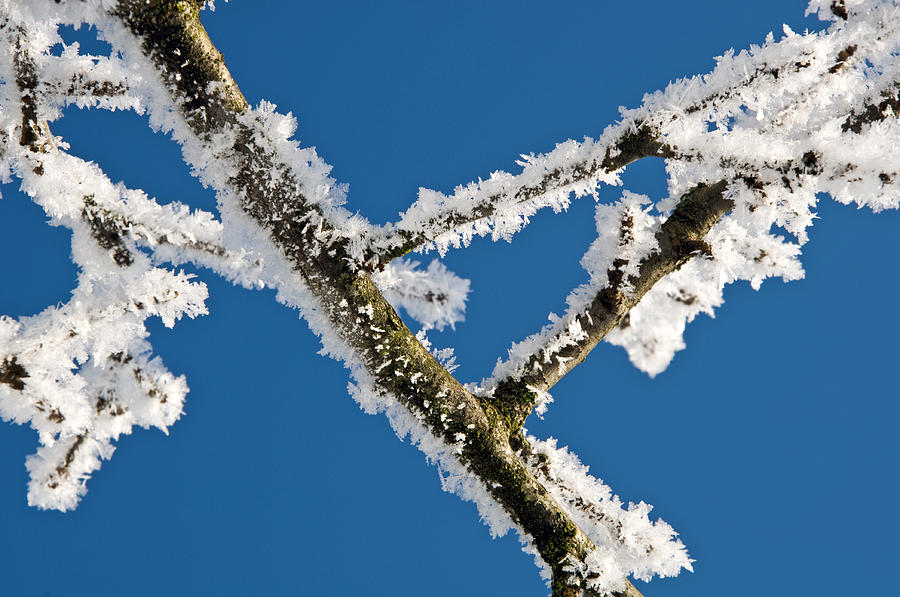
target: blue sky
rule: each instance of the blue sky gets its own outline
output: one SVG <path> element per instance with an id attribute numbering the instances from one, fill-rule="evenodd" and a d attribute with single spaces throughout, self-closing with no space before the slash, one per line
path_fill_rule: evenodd
<path id="1" fill-rule="evenodd" d="M 90 481 L 88 495 L 74 513 L 41 512 L 26 507 L 24 458 L 36 448 L 32 430 L 0 425 L 0 594 L 13 596 L 96 597 L 127 595 L 544 595 L 537 570 L 512 536 L 493 541 L 471 505 L 441 491 L 436 472 L 417 450 L 397 440 L 383 417 L 364 416 L 346 392 L 347 373 L 336 363 L 316 355 L 318 343 L 294 312 L 276 304 L 270 292 L 247 292 L 200 271 L 210 290 L 210 316 L 180 323 L 171 331 L 151 321 L 152 343 L 173 373 L 186 375 L 191 389 L 183 416 L 168 435 L 138 429 Z M 679 531 L 695 561 L 695 573 L 640 586 L 648 597 L 783 595 L 844 596 L 858 591 L 893 594 L 899 526 L 892 504 L 898 501 L 896 343 L 900 330 L 895 237 L 900 213 L 877 214 L 823 202 L 804 257 L 807 279 L 789 284 L 768 280 L 757 293 L 744 284 L 729 288 L 715 319 L 700 317 L 686 332 L 687 347 L 664 373 L 652 380 L 632 367 L 620 349 L 603 344 L 553 391 L 556 401 L 543 420 L 529 420 L 529 431 L 569 446 L 625 500 L 644 500 Z M 204 20 L 250 103 L 266 99 L 300 118 L 298 137 L 334 166 L 333 176 L 350 185 L 349 206 L 378 223 L 395 218 L 423 185 L 445 191 L 497 169 L 510 169 L 519 153 L 547 151 L 560 140 L 598 134 L 618 112 L 674 78 L 711 70 L 714 55 L 759 41 L 786 22 L 799 32 L 818 23 L 802 17 L 805 1 L 586 2 L 366 2 L 339 0 L 311 5 L 243 0 L 222 4 Z M 466 322 L 430 338 L 436 346 L 455 346 L 462 381 L 481 379 L 512 343 L 537 330 L 585 275 L 577 263 L 593 236 L 593 202 L 586 198 L 562 215 L 542 214 L 510 244 L 481 240 L 445 259 L 448 268 L 473 281 Z M 139 116 L 73 110 L 52 129 L 70 143 L 74 153 L 99 162 L 111 177 L 160 197 L 210 209 L 215 199 L 187 174 L 174 143 L 150 131 Z M 75 282 L 67 230 L 51 228 L 13 184 L 3 185 L 0 206 L 0 252 L 5 255 L 0 312 L 21 317 L 66 299 Z M 624 175 L 626 188 L 658 198 L 665 188 L 661 161 L 637 164 Z M 609 189 L 600 200 L 613 201 L 622 189 Z"/>

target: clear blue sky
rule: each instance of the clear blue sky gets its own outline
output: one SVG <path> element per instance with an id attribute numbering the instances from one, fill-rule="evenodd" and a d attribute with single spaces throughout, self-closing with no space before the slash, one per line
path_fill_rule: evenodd
<path id="1" fill-rule="evenodd" d="M 200 271 L 210 290 L 210 316 L 179 323 L 172 332 L 152 321 L 152 342 L 172 372 L 189 378 L 186 413 L 167 436 L 138 429 L 91 480 L 83 504 L 73 513 L 40 512 L 26 507 L 24 458 L 36 448 L 32 430 L 0 424 L 0 594 L 15 597 L 314 595 L 545 595 L 537 570 L 512 536 L 492 541 L 471 505 L 441 491 L 436 472 L 417 450 L 397 440 L 383 417 L 364 416 L 346 392 L 347 375 L 337 363 L 315 355 L 319 345 L 295 313 L 275 304 L 271 292 L 244 292 Z M 808 278 L 792 284 L 767 281 L 757 293 L 744 284 L 730 288 L 715 320 L 702 316 L 688 328 L 686 349 L 653 381 L 630 366 L 622 350 L 604 344 L 555 389 L 556 402 L 544 418 L 527 424 L 532 434 L 559 437 L 625 500 L 645 500 L 679 531 L 696 561 L 695 573 L 640 586 L 648 597 L 896 594 L 898 520 L 896 339 L 900 334 L 897 294 L 897 213 L 873 214 L 824 202 L 804 255 Z M 301 142 L 317 146 L 339 180 L 350 184 L 350 207 L 377 222 L 395 218 L 422 185 L 443 190 L 512 165 L 519 153 L 547 151 L 564 139 L 598 134 L 617 112 L 676 77 L 710 71 L 715 54 L 757 42 L 786 22 L 799 31 L 819 24 L 803 17 L 804 0 L 603 2 L 594 1 L 319 2 L 223 2 L 205 22 L 249 101 L 270 100 L 299 117 Z M 536 330 L 585 276 L 577 263 L 593 236 L 593 202 L 587 198 L 561 216 L 542 215 L 510 245 L 483 240 L 447 256 L 447 267 L 473 281 L 466 322 L 431 339 L 438 346 L 455 346 L 462 381 L 482 379 L 512 342 Z M 178 148 L 132 115 L 72 110 L 53 130 L 70 143 L 74 153 L 101 163 L 111 177 L 160 197 L 210 209 L 215 201 L 182 167 Z M 0 313 L 30 315 L 67 298 L 74 281 L 66 230 L 46 227 L 41 211 L 21 197 L 15 183 L 2 186 L 0 252 L 4 255 Z M 665 190 L 661 162 L 636 165 L 625 177 L 627 188 L 657 197 Z M 621 190 L 611 189 L 600 198 L 612 202 Z"/>

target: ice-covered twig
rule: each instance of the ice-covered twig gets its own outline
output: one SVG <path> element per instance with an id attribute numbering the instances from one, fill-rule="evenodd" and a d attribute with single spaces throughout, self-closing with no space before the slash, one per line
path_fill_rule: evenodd
<path id="1" fill-rule="evenodd" d="M 497 365 L 492 378 L 483 382 L 483 389 L 516 426 L 520 427 L 537 403 L 538 393 L 547 391 L 560 379 L 584 360 L 588 353 L 611 331 L 624 321 L 629 312 L 660 279 L 681 267 L 695 256 L 709 255 L 710 249 L 703 237 L 735 204 L 726 192 L 726 181 L 699 185 L 682 197 L 674 211 L 651 235 L 655 243 L 644 241 L 637 248 L 633 242 L 634 210 L 623 210 L 618 239 L 607 259 L 610 265 L 605 278 L 588 287 L 592 292 L 582 292 L 565 316 L 534 337 L 511 349 L 511 360 Z"/>
<path id="2" fill-rule="evenodd" d="M 95 165 L 60 151 L 43 158 L 66 161 L 66 170 L 71 174 L 56 191 L 61 195 L 67 191 L 76 201 L 85 187 L 92 189 L 92 193 L 82 197 L 81 217 L 89 224 L 93 236 L 100 246 L 110 251 L 115 260 L 126 262 L 130 260 L 130 249 L 124 245 L 126 239 L 135 245 L 149 250 L 155 262 L 190 263 L 207 267 L 228 278 L 252 286 L 258 285 L 250 282 L 259 280 L 263 259 L 244 248 L 227 248 L 223 224 L 210 213 L 202 210 L 191 210 L 187 205 L 176 202 L 162 205 L 139 190 L 128 189 L 123 184 L 113 185 Z"/>
<path id="3" fill-rule="evenodd" d="M 86 480 L 114 450 L 112 442 L 136 425 L 157 427 L 164 431 L 180 416 L 187 387 L 183 379 L 169 373 L 158 358 L 151 358 L 144 321 L 150 316 L 159 316 L 168 327 L 185 314 L 192 317 L 205 311 L 206 287 L 190 281 L 190 276 L 153 267 L 144 256 L 135 254 L 121 227 L 97 204 L 113 193 L 111 184 L 94 166 L 60 152 L 46 124 L 50 108 L 41 95 L 42 86 L 26 23 L 10 23 L 8 18 L 2 32 L 15 37 L 7 47 L 16 48 L 5 67 L 15 72 L 20 118 L 7 112 L 1 118 L 19 120 L 18 146 L 7 157 L 22 180 L 22 187 L 56 222 L 73 228 L 73 256 L 82 271 L 70 302 L 19 321 L 0 317 L 0 418 L 31 426 L 38 432 L 41 448 L 26 461 L 30 476 L 28 502 L 41 508 L 73 509 L 85 491 Z"/>
<path id="4" fill-rule="evenodd" d="M 140 109 L 141 105 L 138 97 L 130 93 L 125 69 L 118 58 L 79 54 L 79 45 L 76 43 L 64 48 L 60 56 L 44 56 L 40 71 L 40 87 L 38 92 L 47 103 L 62 107 L 73 105 L 80 107 L 99 107 L 109 109 Z"/>
<path id="5" fill-rule="evenodd" d="M 129 434 L 133 426 L 155 426 L 164 432 L 180 417 L 187 388 L 183 378 L 176 378 L 167 371 L 158 358 L 151 359 L 146 352 L 135 354 L 119 352 L 108 355 L 104 364 L 90 361 L 83 366 L 78 376 L 83 384 L 82 393 L 85 397 L 85 425 L 81 430 L 61 432 L 56 440 L 44 442 L 35 455 L 29 457 L 26 464 L 31 476 L 28 495 L 29 503 L 38 507 L 65 510 L 74 508 L 87 489 L 85 484 L 91 473 L 99 468 L 101 460 L 109 459 L 115 449 L 113 442 L 123 434 Z M 64 416 L 57 408 L 47 416 L 62 422 Z"/>
<path id="6" fill-rule="evenodd" d="M 127 267 L 128 276 L 113 272 L 85 271 L 69 303 L 17 321 L 0 317 L 0 417 L 21 424 L 29 424 L 37 431 L 42 445 L 36 460 L 28 461 L 32 477 L 28 501 L 44 508 L 72 509 L 85 490 L 84 483 L 89 473 L 99 467 L 98 455 L 107 458 L 112 451 L 110 442 L 136 425 L 165 429 L 178 418 L 187 388 L 183 379 L 172 376 L 158 359 L 151 359 L 144 321 L 151 316 L 159 316 L 170 328 L 183 314 L 192 317 L 205 312 L 206 287 L 191 281 L 189 276 L 150 267 L 145 258 Z M 78 253 L 92 253 L 89 239 L 80 238 Z M 93 251 L 93 263 L 102 263 L 100 251 Z M 58 445 L 69 445 L 62 452 Z"/>
<path id="7" fill-rule="evenodd" d="M 555 439 L 542 441 L 528 434 L 518 439 L 518 452 L 528 466 L 591 539 L 596 547 L 590 557 L 592 565 L 583 568 L 575 564 L 569 572 L 573 574 L 584 573 L 583 584 L 604 590 L 615 588 L 624 589 L 621 579 L 629 576 L 647 581 L 653 576 L 667 577 L 676 575 L 683 569 L 692 570 L 692 562 L 673 528 L 662 520 L 652 521 L 647 517 L 652 507 L 644 503 L 624 505 L 608 486 L 588 473 L 588 467 L 584 466 L 577 457 L 565 448 L 558 448 Z"/>
<path id="8" fill-rule="evenodd" d="M 789 32 L 779 43 L 770 38 L 765 45 L 735 57 L 724 55 L 717 70 L 707 76 L 690 78 L 672 84 L 665 92 L 646 96 L 644 106 L 624 113 L 622 122 L 609 127 L 598 140 L 566 141 L 548 154 L 523 156 L 521 173 L 515 175 L 497 170 L 487 179 L 460 186 L 450 196 L 423 188 L 417 201 L 402 215 L 400 221 L 374 231 L 367 242 L 371 261 L 382 264 L 411 251 L 435 248 L 442 254 L 450 247 L 466 246 L 475 236 L 509 239 L 541 208 L 565 209 L 572 196 L 591 195 L 600 183 L 618 184 L 617 172 L 634 161 L 646 157 L 692 159 L 737 164 L 743 148 L 755 146 L 735 136 L 730 147 L 697 146 L 680 132 L 684 122 L 702 121 L 704 133 L 708 122 L 735 115 L 756 103 L 747 99 L 768 93 L 774 80 L 789 100 L 791 89 L 797 90 L 796 103 L 816 100 L 815 88 L 842 89 L 832 79 L 849 64 L 860 45 L 858 38 L 869 38 L 884 46 L 885 38 L 862 27 L 827 42 L 815 34 L 800 36 Z M 768 121 L 777 123 L 782 114 L 766 115 Z M 782 110 L 797 110 L 795 103 L 788 101 Z M 788 165 L 770 164 L 772 170 Z M 746 163 L 745 171 L 752 172 L 752 164 Z"/>
<path id="9" fill-rule="evenodd" d="M 386 266 L 383 271 L 373 274 L 372 279 L 389 302 L 396 307 L 401 307 L 426 330 L 434 328 L 440 330 L 448 325 L 452 327 L 464 319 L 466 301 L 469 290 L 469 280 L 463 279 L 450 272 L 440 261 L 433 260 L 426 269 L 421 269 L 417 261 L 397 260 Z"/>
<path id="10" fill-rule="evenodd" d="M 443 253 L 451 246 L 467 245 L 473 237 L 489 235 L 507 240 L 527 223 L 529 218 L 542 208 L 549 207 L 559 212 L 568 206 L 571 195 L 580 196 L 593 194 L 600 183 L 619 184 L 617 172 L 634 161 L 649 156 L 664 157 L 671 155 L 668 149 L 656 139 L 656 130 L 639 121 L 630 120 L 608 130 L 599 141 L 587 139 L 582 143 L 571 141 L 560 144 L 550 154 L 522 156 L 522 172 L 516 176 L 500 171 L 493 173 L 489 179 L 459 187 L 449 196 L 422 188 L 418 200 L 401 217 L 400 221 L 374 232 L 368 240 L 368 252 L 374 262 L 384 264 L 411 251 L 432 247 Z"/>
<path id="11" fill-rule="evenodd" d="M 700 80 L 678 82 L 662 93 L 645 97 L 645 106 L 625 114 L 654 123 L 672 156 L 667 159 L 674 198 L 700 183 L 732 181 L 742 190 L 729 196 L 735 211 L 712 240 L 717 260 L 692 263 L 659 284 L 626 283 L 636 299 L 650 292 L 644 303 L 620 303 L 616 279 L 627 280 L 618 267 L 611 268 L 599 288 L 593 282 L 573 292 L 566 315 L 510 351 L 510 361 L 500 364 L 484 386 L 503 404 L 513 404 L 518 413 L 512 419 L 521 420 L 537 396 L 580 362 L 595 343 L 622 324 L 609 339 L 626 347 L 634 363 L 652 375 L 660 372 L 683 344 L 681 337 L 685 322 L 719 304 L 723 285 L 744 278 L 757 288 L 764 277 L 779 275 L 788 280 L 803 276 L 796 257 L 813 220 L 817 193 L 827 193 L 838 201 L 870 206 L 875 210 L 897 207 L 900 197 L 897 167 L 893 149 L 900 127 L 896 118 L 898 78 L 895 56 L 900 43 L 900 16 L 896 3 L 870 3 L 871 18 L 836 26 L 829 34 L 798 35 L 785 28 L 785 37 L 734 57 L 724 56 L 714 72 Z M 676 206 L 677 199 L 667 199 L 657 205 L 662 214 Z M 738 72 L 746 73 L 738 86 L 723 85 Z M 797 239 L 795 244 L 773 232 L 779 226 Z M 688 109 L 677 107 L 681 95 Z M 633 306 L 635 317 L 624 317 Z M 620 304 L 626 309 L 613 316 Z"/>

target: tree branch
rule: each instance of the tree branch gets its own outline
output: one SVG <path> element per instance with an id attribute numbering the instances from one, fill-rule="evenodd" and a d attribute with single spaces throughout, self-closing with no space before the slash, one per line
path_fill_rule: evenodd
<path id="1" fill-rule="evenodd" d="M 659 249 L 639 257 L 620 255 L 608 272 L 608 283 L 525 362 L 521 372 L 498 383 L 492 397 L 474 396 L 450 375 L 409 331 L 367 274 L 390 260 L 451 233 L 511 217 L 591 191 L 599 179 L 613 180 L 617 170 L 638 159 L 651 156 L 691 158 L 687 149 L 668 144 L 663 124 L 678 120 L 651 102 L 641 118 L 632 115 L 595 145 L 570 144 L 559 149 L 557 158 L 574 147 L 574 159 L 536 158 L 519 177 L 504 175 L 470 192 L 465 189 L 445 202 L 414 204 L 398 225 L 385 228 L 383 234 L 367 230 L 364 251 L 326 201 L 320 201 L 303 172 L 304 166 L 268 133 L 264 110 L 251 110 L 200 23 L 198 0 L 120 0 L 112 12 L 137 39 L 143 55 L 153 64 L 182 121 L 172 124 L 189 160 L 200 160 L 199 171 L 214 163 L 217 171 L 204 181 L 218 189 L 223 206 L 240 209 L 263 228 L 297 275 L 280 283 L 299 294 L 311 293 L 314 305 L 303 305 L 313 330 L 326 335 L 325 346 L 345 361 L 362 384 L 371 379 L 373 392 L 389 395 L 446 447 L 531 540 L 553 572 L 553 595 L 596 594 L 591 585 L 600 575 L 589 561 L 598 551 L 568 506 L 580 497 L 529 458 L 528 446 L 519 429 L 534 406 L 534 392 L 547 390 L 582 360 L 608 332 L 624 322 L 630 311 L 658 281 L 696 256 L 710 253 L 703 237 L 735 204 L 726 196 L 726 181 L 737 178 L 730 172 L 691 179 L 720 181 L 698 185 L 685 195 L 654 236 Z M 114 200 L 104 203 L 85 195 L 81 217 L 95 240 L 123 268 L 143 259 L 130 241 L 143 239 L 149 245 L 175 245 L 219 258 L 227 251 L 219 243 L 196 240 L 176 227 L 168 233 L 137 221 Z M 14 59 L 22 112 L 21 143 L 36 157 L 50 136 L 44 135 L 36 95 L 40 79 L 16 38 Z M 784 51 L 785 63 L 763 65 L 731 89 L 720 86 L 682 110 L 683 114 L 699 110 L 711 98 L 721 99 L 793 68 L 798 72 L 809 67 Z M 63 77 L 45 88 L 59 94 L 97 97 L 125 93 L 125 86 Z M 865 124 L 897 112 L 896 92 L 877 105 L 869 105 L 843 124 L 857 134 Z M 12 352 L 0 363 L 0 386 L 26 392 L 29 372 Z M 71 445 L 55 456 L 63 465 L 55 471 L 62 477 L 93 435 L 70 435 Z M 832 65 L 815 64 L 820 72 L 835 75 L 848 69 L 857 46 L 845 44 Z M 111 417 L 124 414 L 117 401 L 96 399 L 96 414 Z M 819 158 L 814 152 L 787 162 L 805 176 Z M 39 403 L 36 408 L 52 422 L 64 415 Z M 111 369 L 128 373 L 126 353 L 121 353 Z M 130 372 L 143 388 L 146 380 L 136 368 Z M 626 579 L 624 595 L 640 595 Z M 723 151 L 721 159 L 709 160 L 714 166 L 732 159 Z M 561 499 L 546 488 L 570 491 Z M 588 517 L 601 517 L 597 510 L 586 507 Z M 724 121 L 727 111 L 709 111 Z M 150 385 L 147 394 L 154 399 L 157 388 Z"/>
<path id="2" fill-rule="evenodd" d="M 464 466 L 534 542 L 535 547 L 553 571 L 554 595 L 579 594 L 590 581 L 583 564 L 595 547 L 516 454 L 509 442 L 517 427 L 492 400 L 477 398 L 467 391 L 418 342 L 367 276 L 358 273 L 349 246 L 317 207 L 306 199 L 292 169 L 241 116 L 248 107 L 208 39 L 195 12 L 181 3 L 122 0 L 114 11 L 140 40 L 144 52 L 164 75 L 166 84 L 187 124 L 200 141 L 226 133 L 235 142 L 219 156 L 237 167 L 227 186 L 240 200 L 242 208 L 267 231 L 318 300 L 318 308 L 353 354 L 344 359 L 362 364 L 380 392 L 391 394 L 418 420 L 447 445 L 453 448 Z M 689 193 L 659 232 L 660 253 L 645 260 L 637 278 L 627 280 L 634 290 L 628 294 L 619 286 L 602 293 L 593 312 L 598 317 L 597 336 L 604 325 L 613 327 L 655 282 L 705 247 L 701 237 L 732 204 L 723 199 L 724 181 Z M 598 162 L 585 167 L 595 172 L 617 169 L 642 156 L 659 153 L 663 149 L 648 130 L 638 129 Z M 523 202 L 586 174 L 581 166 L 549 173 L 540 182 L 521 186 L 514 195 Z M 172 55 L 191 56 L 191 74 L 176 76 Z M 541 374 L 549 385 L 555 373 L 549 369 Z M 629 582 L 625 591 L 636 594 Z"/>
<path id="3" fill-rule="evenodd" d="M 29 148 L 33 151 L 39 151 L 40 127 L 38 116 L 37 97 L 36 92 L 38 85 L 37 70 L 24 45 L 25 32 L 19 27 L 10 30 L 8 24 L 4 24 L 7 35 L 11 37 L 10 43 L 14 49 L 13 58 L 13 66 L 15 74 L 15 81 L 20 93 L 21 109 L 20 145 Z"/>
<path id="4" fill-rule="evenodd" d="M 291 170 L 239 117 L 248 107 L 199 22 L 197 12 L 182 3 L 122 0 L 114 11 L 140 40 L 144 51 L 161 73 L 186 123 L 200 140 L 227 131 L 236 140 L 225 157 L 239 169 L 227 184 L 240 199 L 243 210 L 267 230 L 316 298 L 321 311 L 354 355 L 343 358 L 362 364 L 380 391 L 393 395 L 438 438 L 456 450 L 458 459 L 532 539 L 538 551 L 559 578 L 567 577 L 563 569 L 570 561 L 582 562 L 593 546 L 509 447 L 510 432 L 493 406 L 476 398 L 454 379 L 413 336 L 368 277 L 357 272 L 346 245 L 319 211 L 304 198 Z M 190 57 L 190 72 L 175 76 L 186 57 Z M 170 60 L 180 54 L 177 66 Z"/>
<path id="5" fill-rule="evenodd" d="M 84 73 L 78 72 L 64 78 L 49 80 L 43 80 L 41 84 L 41 93 L 67 101 L 76 101 L 80 98 L 86 97 L 91 98 L 118 98 L 126 96 L 129 90 L 127 86 L 120 82 L 87 77 Z"/>
<path id="6" fill-rule="evenodd" d="M 871 99 L 864 104 L 860 110 L 852 112 L 846 119 L 841 127 L 843 132 L 850 131 L 857 134 L 862 132 L 863 126 L 884 121 L 891 117 L 900 117 L 900 83 L 892 81 L 890 85 L 876 97 Z"/>
<path id="7" fill-rule="evenodd" d="M 485 234 L 494 218 L 504 218 L 530 204 L 535 205 L 526 215 L 545 205 L 563 204 L 570 193 L 589 194 L 595 185 L 631 163 L 644 157 L 691 158 L 686 148 L 672 146 L 660 132 L 666 123 L 676 118 L 676 114 L 704 113 L 720 102 L 741 98 L 748 90 L 800 74 L 818 73 L 820 79 L 843 70 L 856 49 L 847 47 L 829 67 L 824 60 L 798 61 L 788 52 L 748 73 L 739 83 L 721 87 L 713 85 L 703 97 L 675 110 L 669 105 L 657 106 L 656 110 L 636 117 L 630 116 L 620 123 L 606 130 L 598 142 L 586 140 L 584 144 L 564 144 L 549 154 L 525 160 L 523 172 L 515 176 L 504 173 L 494 173 L 490 180 L 459 187 L 452 196 L 444 198 L 439 206 L 418 202 L 404 213 L 398 223 L 388 226 L 368 240 L 367 261 L 382 265 L 395 258 L 424 247 L 458 231 L 464 235 Z M 496 192 L 489 190 L 497 187 L 502 189 Z"/>
<path id="8" fill-rule="evenodd" d="M 621 324 L 629 312 L 656 283 L 666 275 L 678 269 L 696 255 L 709 255 L 710 249 L 703 239 L 709 231 L 735 204 L 725 196 L 727 182 L 723 180 L 709 185 L 699 184 L 682 197 L 677 206 L 655 235 L 659 248 L 640 262 L 637 276 L 626 276 L 622 273 L 629 262 L 618 257 L 608 273 L 609 281 L 582 310 L 565 319 L 561 329 L 544 340 L 539 348 L 518 367 L 518 373 L 497 382 L 492 395 L 514 431 L 522 425 L 537 403 L 537 392 L 545 392 L 585 359 L 589 352 L 611 331 Z"/>
<path id="9" fill-rule="evenodd" d="M 369 239 L 369 247 L 366 261 L 381 265 L 435 241 L 440 236 L 475 223 L 497 217 L 505 217 L 504 212 L 515 211 L 532 202 L 540 208 L 550 195 L 568 196 L 572 192 L 587 186 L 593 187 L 598 179 L 608 179 L 627 165 L 645 157 L 672 157 L 671 150 L 659 141 L 653 127 L 645 123 L 628 123 L 608 145 L 593 147 L 583 159 L 547 166 L 557 160 L 555 154 L 565 154 L 572 150 L 568 145 L 562 146 L 547 156 L 540 156 L 538 165 L 525 164 L 525 172 L 502 181 L 502 191 L 484 193 L 480 188 L 462 189 L 439 206 L 414 204 L 402 216 L 398 224 L 388 227 L 386 233 Z"/>
<path id="10" fill-rule="evenodd" d="M 726 181 L 722 180 L 714 185 L 698 187 L 686 194 L 659 233 L 664 236 L 677 235 L 668 239 L 657 236 L 661 250 L 642 262 L 639 276 L 623 278 L 623 269 L 628 263 L 619 259 L 608 272 L 609 283 L 578 313 L 570 312 L 530 355 L 522 356 L 514 374 L 501 373 L 485 384 L 511 423 L 521 425 L 539 400 L 539 393 L 545 392 L 574 367 L 581 363 L 592 348 L 620 323 L 627 322 L 627 314 L 662 276 L 679 268 L 686 260 L 674 258 L 678 247 L 696 246 L 702 254 L 709 251 L 701 240 L 714 223 L 734 206 L 722 194 Z M 792 191 L 808 177 L 822 175 L 833 181 L 862 176 L 860 167 L 847 161 L 846 150 L 828 154 L 832 147 L 813 142 L 786 141 L 776 154 L 792 156 L 756 161 L 744 146 L 756 147 L 744 136 L 733 138 L 723 135 L 703 137 L 700 149 L 674 145 L 667 150 L 675 160 L 704 162 L 711 154 L 717 156 L 721 171 L 731 180 L 741 179 L 764 196 L 770 185 Z M 813 110 L 820 103 L 820 90 L 830 81 L 846 75 L 853 64 L 864 59 L 867 48 L 846 41 L 832 54 L 813 56 L 806 62 L 789 59 L 778 68 L 762 68 L 749 75 L 741 88 L 776 79 L 815 75 L 815 83 L 802 86 L 795 101 L 786 104 L 778 114 L 768 116 L 770 125 L 789 119 L 790 113 L 800 109 Z M 841 127 L 842 132 L 864 133 L 863 126 L 895 116 L 900 105 L 896 75 L 888 72 L 868 98 L 855 98 L 856 108 L 846 107 L 848 114 Z M 897 178 L 897 172 L 889 169 L 873 172 L 873 177 L 887 185 Z M 686 115 L 703 109 L 708 100 L 702 100 L 683 110 Z M 724 105 L 734 94 L 734 90 L 724 90 L 717 100 Z M 692 226 L 671 228 L 675 220 L 686 221 L 697 217 Z M 745 101 L 737 93 L 732 113 Z M 792 229 L 802 243 L 805 239 L 805 231 Z M 683 218 L 685 208 L 690 210 L 690 217 Z"/>

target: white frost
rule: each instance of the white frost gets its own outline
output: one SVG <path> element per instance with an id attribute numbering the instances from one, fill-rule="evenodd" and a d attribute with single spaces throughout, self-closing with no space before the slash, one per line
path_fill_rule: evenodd
<path id="1" fill-rule="evenodd" d="M 331 178 L 331 166 L 295 139 L 296 120 L 266 101 L 238 116 L 236 124 L 204 139 L 196 138 L 172 104 L 168 91 L 134 37 L 106 12 L 115 5 L 110 0 L 60 3 L 0 0 L 0 182 L 16 179 L 54 224 L 72 229 L 72 256 L 81 273 L 69 301 L 18 321 L 0 316 L 0 418 L 35 428 L 41 446 L 27 461 L 30 503 L 43 508 L 72 509 L 84 493 L 86 480 L 115 449 L 113 443 L 136 426 L 166 429 L 181 415 L 188 384 L 168 371 L 147 342 L 146 318 L 159 317 L 165 325 L 206 313 L 206 286 L 174 268 L 183 263 L 203 266 L 246 288 L 275 288 L 278 300 L 297 309 L 322 342 L 322 353 L 342 361 L 352 373 L 351 393 L 366 413 L 385 412 L 399 437 L 408 437 L 438 466 L 443 487 L 473 502 L 495 536 L 517 527 L 480 480 L 458 462 L 458 448 L 438 439 L 394 397 L 382 391 L 269 234 L 241 208 L 247 201 L 232 184 L 238 131 L 271 157 L 272 169 L 257 174 L 273 186 L 283 183 L 315 208 L 300 222 L 287 213 L 271 213 L 271 221 L 310 231 L 318 255 L 342 244 L 353 267 L 361 268 L 409 238 L 420 239 L 419 250 L 467 246 L 476 236 L 510 240 L 539 209 L 565 210 L 573 197 L 593 195 L 600 184 L 620 185 L 619 173 L 593 167 L 617 152 L 621 139 L 639 129 L 650 130 L 666 148 L 669 194 L 658 202 L 626 191 L 615 205 L 597 205 L 597 237 L 582 261 L 589 279 L 568 296 L 566 313 L 516 346 L 476 391 L 489 392 L 499 380 L 522 374 L 529 361 L 565 368 L 562 350 L 585 341 L 586 331 L 578 317 L 617 269 L 627 280 L 657 248 L 655 235 L 684 193 L 698 184 L 726 180 L 735 207 L 706 236 L 712 258 L 696 258 L 655 285 L 607 341 L 624 347 L 634 364 L 652 376 L 664 370 L 683 343 L 684 326 L 700 313 L 714 314 L 726 284 L 745 280 L 755 289 L 770 276 L 792 281 L 804 275 L 799 259 L 821 195 L 876 211 L 900 207 L 900 176 L 896 158 L 900 129 L 896 109 L 900 77 L 900 8 L 895 0 L 845 0 L 846 21 L 830 0 L 811 0 L 806 11 L 832 23 L 826 31 L 798 34 L 785 26 L 779 40 L 770 34 L 761 45 L 720 56 L 710 74 L 680 80 L 653 94 L 594 139 L 563 142 L 547 154 L 522 156 L 517 175 L 499 171 L 446 194 L 424 188 L 396 223 L 376 226 L 345 209 L 347 188 Z M 674 531 L 663 521 L 650 522 L 646 503 L 624 505 L 566 449 L 530 437 L 541 460 L 527 463 L 597 547 L 584 561 L 569 564 L 600 592 L 621 588 L 624 577 L 671 576 L 692 565 Z M 163 203 L 108 179 L 99 167 L 69 154 L 65 140 L 54 139 L 47 128 L 69 107 L 134 110 L 178 143 L 192 172 L 218 195 L 219 214 L 195 211 L 178 202 Z M 433 350 L 424 333 L 462 322 L 470 284 L 434 260 L 423 271 L 416 262 L 400 260 L 372 277 L 385 296 L 423 326 L 418 339 L 449 371 L 454 367 L 452 349 Z M 22 96 L 15 67 L 27 55 L 38 83 L 34 93 L 39 147 L 22 147 Z M 86 56 L 76 43 L 51 52 L 61 41 L 59 25 L 94 25 L 113 48 L 109 56 Z M 343 314 L 366 326 L 375 317 L 372 304 Z M 387 360 L 373 366 L 374 374 L 398 364 Z M 519 528 L 526 552 L 535 553 L 529 537 Z M 540 391 L 539 414 L 553 400 Z M 373 338 L 386 332 L 369 324 Z"/>

